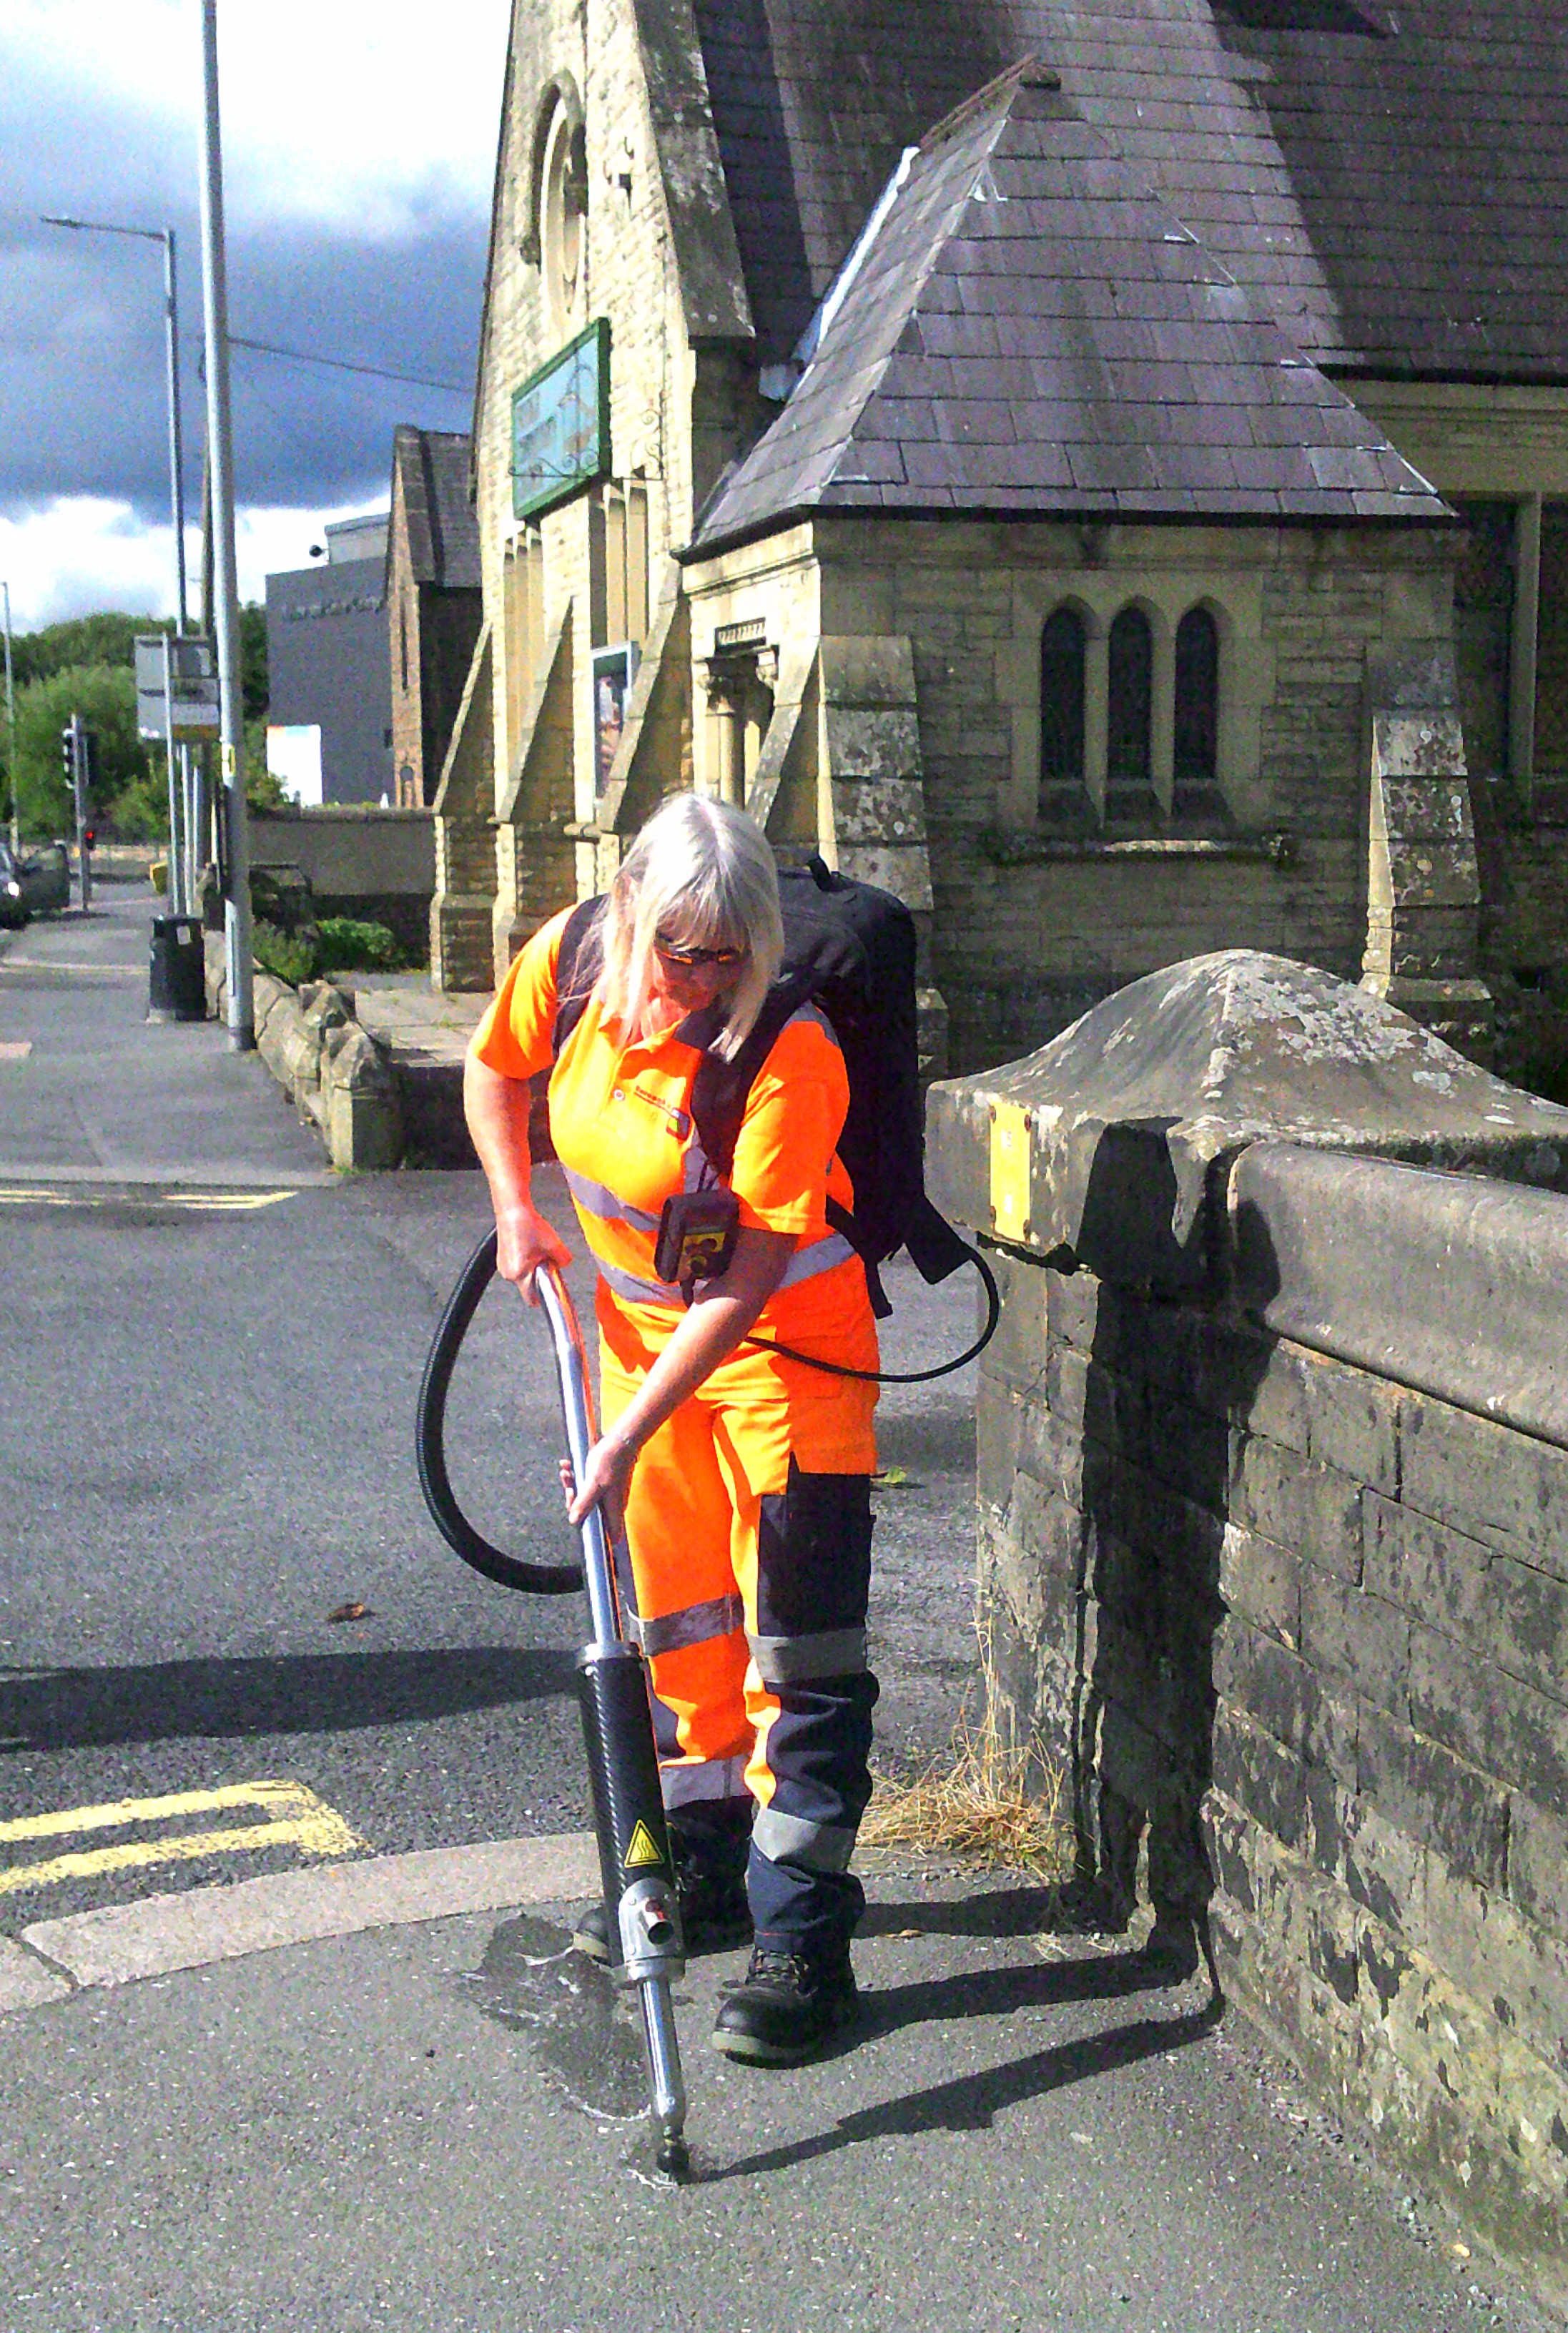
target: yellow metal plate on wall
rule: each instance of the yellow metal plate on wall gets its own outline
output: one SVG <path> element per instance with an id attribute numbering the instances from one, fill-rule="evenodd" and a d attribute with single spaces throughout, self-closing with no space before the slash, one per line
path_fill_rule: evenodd
<path id="1" fill-rule="evenodd" d="M 993 1228 L 1000 1238 L 1023 1240 L 1029 1235 L 1030 1179 L 1033 1122 L 1031 1113 L 1015 1102 L 997 1099 L 990 1104 L 989 1197 Z"/>

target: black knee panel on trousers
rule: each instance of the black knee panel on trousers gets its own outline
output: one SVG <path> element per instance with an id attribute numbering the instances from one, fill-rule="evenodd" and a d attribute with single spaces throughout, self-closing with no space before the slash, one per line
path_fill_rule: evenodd
<path id="1" fill-rule="evenodd" d="M 871 1531 L 871 1483 L 868 1474 L 805 1474 L 792 1455 L 784 1492 L 762 1498 L 758 1533 L 757 1629 L 765 1637 L 791 1637 L 864 1625 L 869 1597 Z"/>

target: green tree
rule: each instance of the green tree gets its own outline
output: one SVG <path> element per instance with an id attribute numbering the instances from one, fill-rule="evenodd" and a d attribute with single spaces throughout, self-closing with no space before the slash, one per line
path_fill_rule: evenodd
<path id="1" fill-rule="evenodd" d="M 270 687 L 265 608 L 258 603 L 247 603 L 241 608 L 239 623 L 244 716 L 246 723 L 260 722 L 265 725 L 270 700 Z"/>
<path id="2" fill-rule="evenodd" d="M 134 638 L 174 629 L 171 619 L 107 611 L 61 621 L 33 633 L 17 635 L 13 644 L 16 685 L 50 677 L 66 668 L 99 665 L 134 669 Z M 240 610 L 239 629 L 243 704 L 245 720 L 265 719 L 269 696 L 268 663 L 265 609 L 259 603 L 245 603 Z"/>
<path id="3" fill-rule="evenodd" d="M 29 683 L 16 696 L 16 791 L 23 833 L 38 840 L 70 832 L 72 809 L 63 764 L 62 734 L 73 714 L 81 714 L 97 741 L 97 773 L 89 805 L 95 821 L 113 821 L 118 798 L 130 792 L 144 818 L 155 773 L 147 749 L 138 736 L 135 686 L 130 669 L 102 663 L 66 668 Z"/>
<path id="4" fill-rule="evenodd" d="M 170 621 L 109 610 L 61 621 L 31 634 L 18 635 L 14 644 L 17 685 L 47 678 L 72 667 L 97 666 L 133 668 L 135 636 L 173 629 Z"/>
<path id="5" fill-rule="evenodd" d="M 69 796 L 63 783 L 58 734 L 73 711 L 81 711 L 100 738 L 101 781 L 92 811 L 126 840 L 167 840 L 167 780 L 161 751 L 141 745 L 135 736 L 134 645 L 136 638 L 174 629 L 171 620 L 118 611 L 99 611 L 15 636 L 14 658 L 17 700 L 17 777 L 23 829 L 37 839 L 65 830 L 70 820 Z M 265 609 L 248 602 L 240 610 L 239 637 L 247 800 L 255 807 L 274 806 L 286 797 L 265 766 L 265 731 L 269 688 Z M 5 725 L 0 720 L 0 811 L 8 816 L 12 779 Z M 24 723 L 24 702 L 37 708 Z M 58 682 L 65 697 L 49 692 Z"/>

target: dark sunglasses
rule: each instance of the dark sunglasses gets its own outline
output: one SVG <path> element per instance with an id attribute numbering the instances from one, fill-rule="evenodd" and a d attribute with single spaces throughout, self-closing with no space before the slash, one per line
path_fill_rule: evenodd
<path id="1" fill-rule="evenodd" d="M 688 968 L 711 967 L 726 970 L 745 961 L 748 952 L 746 948 L 688 946 L 669 941 L 661 935 L 656 935 L 654 946 L 660 956 L 668 962 Z"/>

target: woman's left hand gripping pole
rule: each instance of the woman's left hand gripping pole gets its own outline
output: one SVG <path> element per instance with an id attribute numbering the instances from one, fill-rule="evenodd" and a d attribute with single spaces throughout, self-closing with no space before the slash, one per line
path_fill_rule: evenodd
<path id="1" fill-rule="evenodd" d="M 670 1987 L 685 1967 L 676 1885 L 661 1794 L 645 1665 L 640 1650 L 622 1637 L 611 1551 L 602 1506 L 594 1506 L 580 1524 L 593 1635 L 577 1659 L 579 1696 L 590 1774 L 611 1963 L 618 1979 L 639 1987 L 643 2013 L 659 2168 L 680 2179 L 690 2170 L 685 2135 L 686 2098 Z M 535 1284 L 554 1344 L 569 1452 L 575 1478 L 581 1482 L 596 1434 L 582 1333 L 559 1272 L 549 1263 L 537 1271 Z"/>

